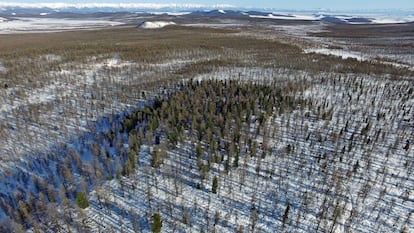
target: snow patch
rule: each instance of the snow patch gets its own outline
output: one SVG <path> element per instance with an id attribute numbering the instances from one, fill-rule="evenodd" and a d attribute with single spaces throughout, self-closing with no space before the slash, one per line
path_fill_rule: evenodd
<path id="1" fill-rule="evenodd" d="M 139 28 L 146 29 L 155 29 L 162 28 L 169 25 L 175 25 L 175 23 L 171 21 L 146 21 L 144 22 L 138 26 Z"/>
<path id="2" fill-rule="evenodd" d="M 155 15 L 166 15 L 164 14 L 171 16 L 181 16 L 191 14 L 191 12 L 166 12 L 158 11 L 156 12 L 150 12 L 150 14 Z"/>
<path id="3" fill-rule="evenodd" d="M 378 16 L 372 19 L 371 19 L 373 23 L 380 24 L 388 24 L 403 23 L 414 22 L 414 15 L 411 15 L 407 16 L 398 17 L 386 16 Z"/>
<path id="4" fill-rule="evenodd" d="M 260 15 L 249 15 L 249 17 L 254 18 L 272 19 L 291 20 L 319 20 L 323 17 L 322 16 L 308 15 L 300 14 L 302 15 L 294 14 L 279 14 L 271 13 L 266 16 Z"/>
<path id="5" fill-rule="evenodd" d="M 54 62 L 63 60 L 61 59 L 63 58 L 59 55 L 51 54 L 47 54 L 40 57 L 40 58 L 45 60 L 49 62 Z"/>
<path id="6" fill-rule="evenodd" d="M 318 49 L 312 48 L 310 49 L 306 49 L 305 48 L 304 53 L 314 53 L 326 55 L 331 55 L 335 56 L 340 57 L 343 59 L 353 58 L 358 60 L 359 61 L 364 61 L 369 60 L 360 53 L 346 51 L 338 49 L 316 48 Z"/>
<path id="7" fill-rule="evenodd" d="M 218 12 L 222 14 L 226 14 L 227 13 L 223 10 L 218 10 Z"/>
<path id="8" fill-rule="evenodd" d="M 395 67 L 398 68 L 406 68 L 412 71 L 414 68 L 412 65 L 409 65 L 397 62 L 393 62 L 378 60 L 378 59 L 371 56 L 365 55 L 359 52 L 351 51 L 346 51 L 338 49 L 318 48 L 311 48 L 309 49 L 304 49 L 304 53 L 314 53 L 326 55 L 330 55 L 340 57 L 343 59 L 346 59 L 351 58 L 356 59 L 359 61 L 371 61 L 386 65 L 390 65 Z"/>
<path id="9" fill-rule="evenodd" d="M 350 24 L 384 24 L 405 23 L 414 22 L 414 15 L 390 15 L 368 14 L 362 14 L 348 13 L 344 14 L 330 13 L 318 13 L 306 14 L 306 12 L 299 14 L 293 14 L 285 12 L 280 13 L 274 12 L 267 15 L 249 15 L 249 17 L 254 18 L 270 19 L 287 20 L 299 20 L 320 21 L 326 18 L 330 18 L 338 20 Z"/>
<path id="10" fill-rule="evenodd" d="M 7 70 L 5 66 L 4 68 L 4 66 L 1 62 L 0 64 L 0 72 L 6 72 Z"/>

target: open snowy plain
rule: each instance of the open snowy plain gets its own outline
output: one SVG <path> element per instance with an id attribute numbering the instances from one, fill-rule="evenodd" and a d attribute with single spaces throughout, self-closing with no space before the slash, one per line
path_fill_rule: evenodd
<path id="1" fill-rule="evenodd" d="M 2 22 L 0 18 L 0 34 L 23 33 L 28 33 L 51 32 L 56 32 L 68 30 L 72 30 L 104 28 L 124 24 L 120 22 L 109 21 L 103 20 L 83 19 L 85 20 L 77 19 L 67 19 L 45 18 L 29 18 L 26 17 L 22 18 L 14 18 L 11 20 L 5 20 Z"/>

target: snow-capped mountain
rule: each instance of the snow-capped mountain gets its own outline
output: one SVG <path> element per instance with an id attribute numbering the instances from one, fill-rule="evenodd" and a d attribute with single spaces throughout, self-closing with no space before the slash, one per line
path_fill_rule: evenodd
<path id="1" fill-rule="evenodd" d="M 121 11 L 128 12 L 143 11 L 160 10 L 164 10 L 168 9 L 176 11 L 192 9 L 195 10 L 205 9 L 228 8 L 234 8 L 234 6 L 226 4 L 207 5 L 203 4 L 190 4 L 164 3 L 20 3 L 0 2 L 0 7 L 2 11 L 13 9 L 20 10 L 26 9 L 39 10 L 63 11 L 70 12 L 117 12 Z"/>
<path id="2" fill-rule="evenodd" d="M 133 13 L 149 13 L 153 14 L 172 13 L 167 15 L 182 16 L 184 12 L 192 16 L 205 17 L 223 17 L 227 18 L 238 17 L 246 17 L 263 19 L 319 21 L 328 23 L 351 24 L 378 24 L 414 22 L 414 12 L 407 10 L 388 11 L 344 12 L 331 11 L 309 10 L 283 10 L 255 9 L 239 8 L 235 6 L 227 4 L 205 5 L 207 4 L 184 4 L 160 3 L 156 4 L 148 3 L 24 3 L 0 2 L 0 16 L 5 17 L 60 17 L 62 16 L 67 17 L 67 13 L 84 14 L 88 14 L 101 12 L 112 13 L 126 12 Z"/>

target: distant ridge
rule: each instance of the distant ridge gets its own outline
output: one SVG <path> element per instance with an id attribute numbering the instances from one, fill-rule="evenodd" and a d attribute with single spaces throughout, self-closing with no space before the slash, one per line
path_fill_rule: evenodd
<path id="1" fill-rule="evenodd" d="M 36 9 L 40 8 L 59 9 L 100 9 L 98 8 L 107 9 L 163 9 L 167 8 L 174 9 L 206 9 L 229 8 L 235 8 L 235 6 L 228 4 L 216 4 L 212 5 L 198 4 L 191 4 L 164 3 L 27 3 L 5 2 L 0 2 L 0 7 L 5 8 L 31 8 Z"/>
<path id="2" fill-rule="evenodd" d="M 181 17 L 186 14 L 190 17 L 231 18 L 249 18 L 272 20 L 286 20 L 315 21 L 333 24 L 386 24 L 407 23 L 414 22 L 414 11 L 405 10 L 397 11 L 375 11 L 364 13 L 357 11 L 344 12 L 325 10 L 295 10 L 255 9 L 239 8 L 233 5 L 227 4 L 205 5 L 207 4 L 188 4 L 162 3 L 158 4 L 148 3 L 26 3 L 0 2 L 0 17 L 11 19 L 15 17 L 31 17 L 54 18 L 70 17 L 73 16 L 79 18 L 90 16 L 103 16 L 103 14 L 127 13 L 153 15 L 159 15 L 161 14 L 176 17 Z M 105 15 L 109 17 L 112 15 Z"/>

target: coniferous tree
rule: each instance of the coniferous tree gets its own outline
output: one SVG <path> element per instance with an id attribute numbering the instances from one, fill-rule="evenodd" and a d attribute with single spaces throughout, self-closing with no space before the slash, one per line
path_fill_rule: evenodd
<path id="1" fill-rule="evenodd" d="M 79 207 L 83 209 L 87 208 L 88 206 L 89 208 L 89 202 L 85 193 L 83 192 L 78 192 L 76 196 L 76 202 L 78 206 Z"/>
<path id="2" fill-rule="evenodd" d="M 288 218 L 288 216 L 290 208 L 290 204 L 288 203 L 287 202 L 287 206 L 284 213 L 282 218 L 282 222 L 283 226 L 285 225 Z"/>
<path id="3" fill-rule="evenodd" d="M 159 213 L 155 213 L 154 215 L 153 213 L 151 227 L 152 228 L 152 232 L 156 233 L 160 233 L 162 228 L 162 222 L 161 215 Z"/>
<path id="4" fill-rule="evenodd" d="M 214 176 L 213 180 L 212 189 L 212 193 L 217 194 L 218 184 L 218 180 L 217 176 Z"/>

